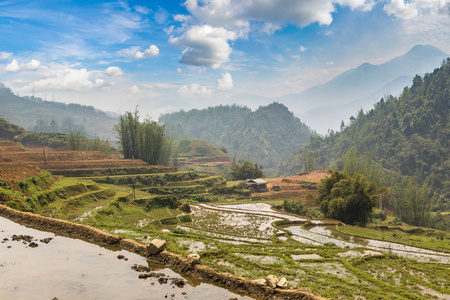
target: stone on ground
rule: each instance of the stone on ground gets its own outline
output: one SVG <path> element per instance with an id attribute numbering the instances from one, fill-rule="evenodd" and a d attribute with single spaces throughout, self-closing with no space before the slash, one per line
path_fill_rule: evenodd
<path id="1" fill-rule="evenodd" d="M 188 257 L 188 262 L 192 265 L 202 264 L 201 263 L 201 257 L 197 254 L 190 254 Z"/>
<path id="2" fill-rule="evenodd" d="M 147 248 L 148 253 L 151 255 L 155 255 L 159 253 L 165 249 L 166 247 L 166 242 L 158 239 L 153 239 Z"/>
<path id="3" fill-rule="evenodd" d="M 266 283 L 269 287 L 274 288 L 276 288 L 277 284 L 279 280 L 278 279 L 275 275 L 268 275 L 266 278 Z"/>
<path id="4" fill-rule="evenodd" d="M 285 289 L 288 287 L 288 283 L 285 277 L 281 278 L 277 284 L 277 287 Z"/>

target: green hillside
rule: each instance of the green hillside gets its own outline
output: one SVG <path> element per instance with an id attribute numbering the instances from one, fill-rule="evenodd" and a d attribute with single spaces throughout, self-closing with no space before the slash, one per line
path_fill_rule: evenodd
<path id="1" fill-rule="evenodd" d="M 187 112 L 183 111 L 162 115 L 158 121 L 165 124 L 168 134 L 175 138 L 188 137 L 204 140 L 218 147 L 223 146 L 227 149 L 230 157 L 237 159 L 248 159 L 263 165 L 265 174 L 269 176 L 276 174 L 277 166 L 283 161 L 287 159 L 298 146 L 307 143 L 314 134 L 311 130 L 290 112 L 287 107 L 279 103 L 273 103 L 267 106 L 262 106 L 254 112 L 248 107 L 234 105 L 230 106 L 218 106 L 200 110 L 195 109 Z"/>
<path id="2" fill-rule="evenodd" d="M 178 167 L 179 170 L 187 170 L 214 175 L 222 175 L 223 177 L 227 177 L 231 171 L 231 161 L 225 148 L 220 149 L 203 140 L 189 139 L 179 139 L 173 141 L 173 150 L 177 160 L 173 163 Z"/>
<path id="3" fill-rule="evenodd" d="M 25 129 L 17 125 L 13 124 L 5 119 L 0 117 L 0 140 L 9 140 L 14 139 L 14 137 L 21 134 L 25 132 Z"/>
<path id="4" fill-rule="evenodd" d="M 30 97 L 30 98 L 19 97 L 13 94 L 10 90 L 0 83 L 0 116 L 28 130 L 44 132 L 57 132 L 68 133 L 72 130 L 81 129 L 91 136 L 97 135 L 110 140 L 114 139 L 113 127 L 117 122 L 117 118 L 110 116 L 106 113 L 98 110 L 91 106 L 85 106 L 77 104 L 66 104 L 58 102 L 44 101 L 39 98 Z"/>
<path id="5" fill-rule="evenodd" d="M 447 210 L 450 198 L 450 183 L 449 179 L 450 169 L 449 151 L 450 127 L 448 122 L 449 116 L 450 86 L 450 59 L 446 59 L 440 68 L 435 69 L 433 73 L 426 74 L 423 78 L 419 76 L 414 77 L 412 88 L 405 88 L 402 94 L 398 99 L 390 96 L 376 104 L 373 109 L 365 113 L 360 111 L 356 118 L 350 118 L 351 123 L 339 132 L 331 133 L 324 138 L 314 137 L 309 144 L 302 147 L 280 167 L 280 174 L 293 174 L 300 171 L 333 166 L 342 169 L 352 163 L 368 166 L 372 162 L 370 170 L 366 170 L 369 176 L 379 178 L 387 172 L 391 172 L 390 178 L 391 182 L 385 181 L 389 187 L 398 183 L 395 175 L 407 177 L 421 185 L 427 183 L 434 200 L 434 210 Z M 378 175 L 374 174 L 379 171 Z"/>

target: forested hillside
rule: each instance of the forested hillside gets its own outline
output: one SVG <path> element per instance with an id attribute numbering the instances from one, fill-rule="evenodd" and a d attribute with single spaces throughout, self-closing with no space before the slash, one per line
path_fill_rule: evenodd
<path id="1" fill-rule="evenodd" d="M 72 131 L 80 131 L 92 137 L 96 135 L 111 140 L 115 139 L 113 128 L 117 122 L 117 118 L 109 115 L 103 111 L 97 110 L 93 107 L 76 104 L 68 104 L 51 101 L 45 101 L 39 98 L 31 97 L 20 97 L 14 94 L 11 90 L 0 83 L 0 116 L 28 130 L 36 132 L 70 133 Z"/>
<path id="2" fill-rule="evenodd" d="M 261 106 L 258 110 L 253 111 L 247 107 L 234 105 L 230 106 L 220 106 L 199 110 L 195 109 L 187 112 L 183 111 L 167 114 L 160 117 L 159 122 L 165 124 L 167 133 L 174 138 L 184 138 L 189 137 L 204 140 L 218 147 L 223 146 L 227 149 L 230 157 L 237 159 L 248 159 L 263 166 L 264 172 L 267 176 L 275 175 L 277 166 L 291 155 L 293 150 L 309 141 L 311 136 L 315 134 L 283 105 L 279 103 L 273 103 L 267 106 Z"/>
<path id="3" fill-rule="evenodd" d="M 423 78 L 419 76 L 414 77 L 412 88 L 405 88 L 401 96 L 397 98 L 389 96 L 377 103 L 373 109 L 365 113 L 361 110 L 356 117 L 350 118 L 350 124 L 336 133 L 332 132 L 324 138 L 318 137 L 312 138 L 310 143 L 301 148 L 280 167 L 280 174 L 293 174 L 303 170 L 309 170 L 320 168 L 336 167 L 341 169 L 355 162 L 366 166 L 367 172 L 379 172 L 378 178 L 387 172 L 396 173 L 400 176 L 412 178 L 420 185 L 427 183 L 431 195 L 434 195 L 434 210 L 449 210 L 450 186 L 449 178 L 450 170 L 449 151 L 450 129 L 448 121 L 449 116 L 450 88 L 450 59 L 446 59 L 433 73 L 426 74 Z M 393 186 L 396 182 L 384 181 L 389 185 Z M 397 177 L 389 177 L 391 181 Z"/>

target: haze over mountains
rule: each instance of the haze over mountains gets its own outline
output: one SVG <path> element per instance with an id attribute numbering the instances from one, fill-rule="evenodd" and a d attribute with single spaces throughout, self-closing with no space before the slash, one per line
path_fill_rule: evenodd
<path id="1" fill-rule="evenodd" d="M 422 75 L 438 67 L 448 55 L 442 51 L 430 45 L 416 45 L 407 53 L 380 65 L 365 63 L 356 68 L 348 70 L 325 84 L 315 86 L 299 94 L 294 94 L 279 98 L 280 102 L 284 104 L 306 124 L 318 132 L 323 134 L 327 133 L 328 129 L 338 130 L 342 119 L 347 124 L 350 116 L 355 115 L 359 109 L 368 110 L 386 94 L 398 95 L 406 85 L 411 85 L 413 77 L 417 74 Z"/>
<path id="2" fill-rule="evenodd" d="M 59 102 L 49 101 L 44 101 L 40 98 L 28 97 L 20 97 L 14 94 L 11 90 L 0 83 L 0 116 L 13 123 L 21 126 L 28 130 L 32 131 L 36 129 L 35 127 L 41 127 L 35 131 L 50 132 L 57 132 L 68 133 L 72 130 L 74 131 L 81 129 L 89 136 L 99 136 L 110 140 L 115 138 L 113 127 L 117 122 L 117 116 L 104 112 L 93 107 L 76 104 L 67 104 Z"/>
<path id="3" fill-rule="evenodd" d="M 374 65 L 366 63 L 345 72 L 324 84 L 315 86 L 301 93 L 275 98 L 263 97 L 247 94 L 239 94 L 234 96 L 215 99 L 215 103 L 245 105 L 253 109 L 257 108 L 261 105 L 267 105 L 275 101 L 283 104 L 312 129 L 322 134 L 326 134 L 330 129 L 338 131 L 342 120 L 348 125 L 350 115 L 356 115 L 358 110 L 362 109 L 366 111 L 372 108 L 374 104 L 387 94 L 398 95 L 406 85 L 411 85 L 413 77 L 417 74 L 422 75 L 438 67 L 448 55 L 439 49 L 429 45 L 416 45 L 407 53 L 379 65 Z M 9 120 L 30 130 L 40 118 L 48 121 L 55 120 L 60 122 L 64 119 L 72 118 L 75 123 L 84 125 L 92 135 L 95 129 L 100 136 L 110 138 L 114 136 L 112 129 L 116 119 L 97 110 L 91 109 L 78 110 L 74 113 L 63 103 L 31 101 L 31 98 L 18 97 L 2 85 L 0 89 L 0 102 L 2 106 L 1 114 Z M 157 115 L 169 111 L 194 108 L 193 104 L 188 103 L 174 96 L 170 99 L 155 99 L 144 101 L 136 101 L 142 116 L 149 115 L 156 119 Z M 206 107 L 205 103 L 198 103 L 198 108 Z M 96 122 L 90 124 L 95 115 Z"/>
<path id="4" fill-rule="evenodd" d="M 364 63 L 341 74 L 326 83 L 314 86 L 300 93 L 277 97 L 266 97 L 245 93 L 230 95 L 215 95 L 214 104 L 200 100 L 191 102 L 179 98 L 175 95 L 169 99 L 156 97 L 149 101 L 135 101 L 144 112 L 149 111 L 166 113 L 181 110 L 200 109 L 217 104 L 233 104 L 244 105 L 252 109 L 256 109 L 261 105 L 267 105 L 275 101 L 283 104 L 312 129 L 322 134 L 326 134 L 330 128 L 335 131 L 339 130 L 342 119 L 347 125 L 350 117 L 355 115 L 361 108 L 365 111 L 371 109 L 375 103 L 387 94 L 398 96 L 405 86 L 410 86 L 415 75 L 422 75 L 438 67 L 449 55 L 434 46 L 428 45 L 416 45 L 408 52 L 379 65 Z"/>

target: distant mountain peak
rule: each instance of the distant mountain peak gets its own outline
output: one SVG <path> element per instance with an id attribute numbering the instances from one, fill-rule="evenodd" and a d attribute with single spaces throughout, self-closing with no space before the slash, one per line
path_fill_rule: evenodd
<path id="1" fill-rule="evenodd" d="M 436 56 L 444 56 L 447 54 L 446 53 L 439 49 L 431 45 L 415 45 L 403 56 L 418 56 L 422 57 L 425 56 L 429 57 Z"/>

